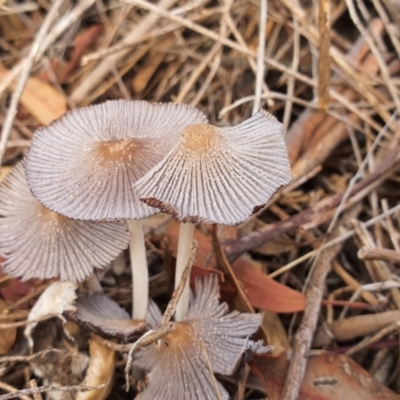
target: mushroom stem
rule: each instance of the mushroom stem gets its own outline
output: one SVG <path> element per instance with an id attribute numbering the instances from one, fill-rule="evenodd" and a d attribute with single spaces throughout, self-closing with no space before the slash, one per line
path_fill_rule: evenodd
<path id="1" fill-rule="evenodd" d="M 143 228 L 141 220 L 128 220 L 128 226 L 131 233 L 130 244 L 130 254 L 132 274 L 132 287 L 133 293 L 132 297 L 133 301 L 132 308 L 132 319 L 145 320 L 147 315 L 149 291 L 149 280 L 145 244 Z"/>
<path id="2" fill-rule="evenodd" d="M 182 276 L 183 271 L 184 271 L 189 259 L 193 242 L 194 232 L 194 224 L 190 223 L 181 223 L 180 227 L 178 245 L 176 266 L 175 281 L 175 287 L 178 286 Z M 189 306 L 189 279 L 188 279 L 179 301 L 176 308 L 175 321 L 179 321 L 183 320 L 186 316 L 188 312 Z"/>

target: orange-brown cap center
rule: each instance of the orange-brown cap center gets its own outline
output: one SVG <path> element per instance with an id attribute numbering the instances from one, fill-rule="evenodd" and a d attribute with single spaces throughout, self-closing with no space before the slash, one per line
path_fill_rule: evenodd
<path id="1" fill-rule="evenodd" d="M 219 138 L 219 134 L 215 127 L 211 125 L 203 124 L 194 124 L 196 125 L 191 125 L 185 128 L 182 133 L 183 138 L 183 142 L 185 149 L 193 152 L 202 153 L 207 152 L 214 148 Z"/>
<path id="2" fill-rule="evenodd" d="M 174 328 L 163 337 L 162 341 L 166 346 L 161 345 L 160 350 L 170 353 L 175 353 L 179 347 L 191 347 L 196 340 L 195 333 L 189 323 L 185 322 L 180 322 L 178 323 L 174 323 Z"/>
<path id="3" fill-rule="evenodd" d="M 130 161 L 133 155 L 137 152 L 141 145 L 133 139 L 129 138 L 123 139 L 96 143 L 96 155 L 101 161 L 110 162 L 125 162 Z"/>

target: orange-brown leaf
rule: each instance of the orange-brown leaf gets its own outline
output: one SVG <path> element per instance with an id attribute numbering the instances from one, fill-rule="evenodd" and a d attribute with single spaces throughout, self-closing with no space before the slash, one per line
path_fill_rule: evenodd
<path id="1" fill-rule="evenodd" d="M 399 400 L 400 396 L 396 394 L 371 376 L 360 366 L 350 358 L 344 355 L 326 352 L 320 352 L 317 354 L 309 356 L 307 368 L 299 396 L 297 400 L 335 400 L 340 399 L 363 400 Z M 288 363 L 286 353 L 282 353 L 277 357 L 267 356 L 256 356 L 250 363 L 252 370 L 261 380 L 269 400 L 279 400 L 281 397 L 281 393 L 287 373 Z"/>
<path id="2" fill-rule="evenodd" d="M 301 293 L 286 286 L 270 278 L 265 274 L 255 268 L 249 263 L 242 259 L 238 259 L 232 264 L 232 268 L 236 276 L 243 285 L 246 296 L 253 307 L 264 309 L 280 313 L 290 313 L 304 310 L 305 304 L 305 296 Z"/>

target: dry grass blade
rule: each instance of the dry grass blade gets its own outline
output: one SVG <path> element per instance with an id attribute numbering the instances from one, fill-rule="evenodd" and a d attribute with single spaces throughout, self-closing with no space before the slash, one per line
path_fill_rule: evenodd
<path id="1" fill-rule="evenodd" d="M 330 51 L 329 53 L 330 45 L 330 0 L 319 0 L 318 9 L 319 42 L 318 74 L 318 89 L 319 107 L 324 110 L 328 109 L 329 99 L 330 66 Z"/>

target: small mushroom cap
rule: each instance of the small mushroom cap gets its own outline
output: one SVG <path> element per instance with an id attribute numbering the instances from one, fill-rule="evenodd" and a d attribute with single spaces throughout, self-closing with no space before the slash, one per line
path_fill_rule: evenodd
<path id="1" fill-rule="evenodd" d="M 269 199 L 279 187 L 288 183 L 291 179 L 290 168 L 286 146 L 282 136 L 283 125 L 270 114 L 265 111 L 260 111 L 251 118 L 234 127 L 220 128 L 210 125 L 198 124 L 187 127 L 183 132 L 180 141 L 161 162 L 154 167 L 134 185 L 141 199 L 149 205 L 171 214 L 181 222 L 217 223 L 227 225 L 236 225 L 246 220 L 266 204 Z"/>
<path id="2" fill-rule="evenodd" d="M 185 320 L 174 324 L 174 328 L 155 344 L 138 351 L 136 363 L 140 367 L 150 371 L 149 378 L 149 384 L 145 390 L 137 399 L 143 400 L 161 398 L 168 400 L 185 399 L 214 399 L 219 397 L 216 393 L 215 379 L 212 375 L 213 372 L 228 375 L 232 374 L 240 363 L 244 353 L 249 349 L 256 352 L 261 344 L 257 344 L 248 338 L 260 327 L 262 318 L 261 314 L 242 314 L 236 311 L 229 314 L 227 303 L 219 304 L 219 287 L 217 275 L 209 275 L 204 280 L 196 279 L 196 294 L 192 299 L 188 314 Z M 221 399 L 229 399 L 228 394 L 218 382 L 217 384 Z"/>
<path id="3" fill-rule="evenodd" d="M 71 111 L 49 125 L 36 131 L 26 161 L 26 175 L 33 194 L 48 208 L 70 218 L 85 220 L 140 219 L 151 215 L 159 211 L 140 202 L 132 185 L 166 155 L 177 141 L 182 130 L 187 125 L 207 122 L 206 117 L 196 108 L 181 104 L 153 104 L 143 101 L 116 100 Z"/>
<path id="4" fill-rule="evenodd" d="M 132 320 L 129 314 L 113 300 L 103 293 L 99 293 L 88 297 L 79 299 L 76 303 L 76 311 L 71 311 L 66 314 L 66 317 L 86 328 L 99 334 L 128 341 L 136 337 L 146 329 L 146 322 L 142 321 Z"/>
<path id="5" fill-rule="evenodd" d="M 62 280 L 74 282 L 81 281 L 92 274 L 94 268 L 104 266 L 117 257 L 120 252 L 128 246 L 129 234 L 125 222 L 111 222 L 103 223 L 71 220 L 47 209 L 31 194 L 25 177 L 23 164 L 19 163 L 7 176 L 0 186 L 0 252 L 6 259 L 3 269 L 6 273 L 26 280 L 32 278 L 48 279 L 58 277 Z"/>

